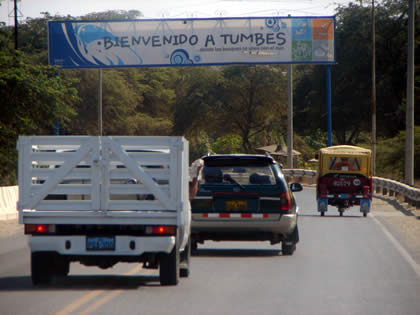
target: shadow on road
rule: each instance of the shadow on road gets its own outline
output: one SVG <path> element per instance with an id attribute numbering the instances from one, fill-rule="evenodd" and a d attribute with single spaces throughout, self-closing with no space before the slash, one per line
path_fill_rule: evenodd
<path id="1" fill-rule="evenodd" d="M 4 277 L 0 278 L 0 291 L 24 291 L 73 290 L 116 290 L 120 289 L 129 290 L 136 290 L 142 286 L 160 286 L 159 280 L 159 276 L 130 276 L 100 275 L 96 276 L 86 275 L 70 275 L 66 277 L 57 277 L 52 280 L 51 284 L 45 285 L 34 286 L 31 281 L 31 277 L 29 276 Z"/>
<path id="2" fill-rule="evenodd" d="M 374 197 L 381 200 L 386 202 L 390 205 L 394 207 L 394 208 L 402 213 L 407 216 L 414 216 L 414 215 L 411 211 L 407 209 L 397 201 L 397 200 L 384 197 L 379 195 L 375 195 Z M 417 218 L 419 218 L 418 216 Z"/>
<path id="3" fill-rule="evenodd" d="M 193 254 L 194 256 L 203 257 L 262 257 L 275 256 L 279 256 L 282 250 L 276 249 L 219 249 L 210 249 L 206 248 L 204 249 L 197 249 Z"/>
<path id="4" fill-rule="evenodd" d="M 363 216 L 363 214 L 359 215 L 348 214 L 344 213 L 343 216 L 340 216 L 338 212 L 337 214 L 332 211 L 332 212 L 325 213 L 325 216 L 323 217 L 322 218 L 320 214 L 299 214 L 299 217 L 318 217 L 323 219 L 326 218 L 344 218 L 365 219 Z"/>

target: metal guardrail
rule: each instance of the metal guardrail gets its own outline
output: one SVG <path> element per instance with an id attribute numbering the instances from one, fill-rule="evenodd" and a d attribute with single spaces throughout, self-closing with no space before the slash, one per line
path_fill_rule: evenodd
<path id="1" fill-rule="evenodd" d="M 404 202 L 419 209 L 420 207 L 420 189 L 404 184 L 394 180 L 378 177 L 373 177 L 374 192 L 386 196 L 393 197 L 397 199 L 401 194 L 404 198 Z M 296 169 L 283 169 L 283 173 L 287 176 L 300 177 L 298 176 L 309 178 L 309 184 L 313 184 L 316 183 L 317 171 L 312 170 Z"/>
<path id="2" fill-rule="evenodd" d="M 418 210 L 420 207 L 420 189 L 401 183 L 397 181 L 384 178 L 377 177 L 373 177 L 373 181 L 374 189 L 378 194 L 382 192 L 382 195 L 387 195 L 397 198 L 399 194 L 404 196 L 404 201 L 410 205 L 416 207 Z"/>
<path id="3" fill-rule="evenodd" d="M 282 169 L 283 173 L 287 176 L 291 176 L 296 177 L 294 176 L 300 177 L 298 176 L 304 177 L 308 177 L 309 179 L 309 184 L 315 184 L 316 182 L 315 180 L 317 176 L 317 171 L 312 170 L 298 169 Z"/>

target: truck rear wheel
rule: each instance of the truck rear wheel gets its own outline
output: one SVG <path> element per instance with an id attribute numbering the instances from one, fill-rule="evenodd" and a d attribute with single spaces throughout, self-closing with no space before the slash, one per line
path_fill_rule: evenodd
<path id="1" fill-rule="evenodd" d="M 62 276 L 66 276 L 69 274 L 70 266 L 70 262 L 64 258 L 58 255 L 55 257 L 54 264 L 54 273 L 57 275 Z"/>
<path id="2" fill-rule="evenodd" d="M 33 285 L 49 284 L 52 278 L 52 274 L 51 270 L 53 269 L 53 256 L 49 253 L 36 252 L 31 254 L 31 276 Z"/>
<path id="3" fill-rule="evenodd" d="M 169 254 L 161 254 L 160 259 L 160 265 L 159 269 L 160 281 L 161 285 L 167 286 L 170 285 L 177 285 L 179 281 L 180 271 L 180 253 L 176 244 Z"/>

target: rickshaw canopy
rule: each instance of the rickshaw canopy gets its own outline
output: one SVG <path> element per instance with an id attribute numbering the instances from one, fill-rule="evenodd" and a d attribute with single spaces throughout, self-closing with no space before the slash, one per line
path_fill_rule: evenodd
<path id="1" fill-rule="evenodd" d="M 355 146 L 345 145 L 338 145 L 329 147 L 321 148 L 319 152 L 319 171 L 318 175 L 322 176 L 329 173 L 343 173 L 362 174 L 367 177 L 372 176 L 371 161 L 371 150 Z"/>

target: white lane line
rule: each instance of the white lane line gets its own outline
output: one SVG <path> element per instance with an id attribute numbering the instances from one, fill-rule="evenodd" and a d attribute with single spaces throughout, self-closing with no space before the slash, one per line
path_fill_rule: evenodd
<path id="1" fill-rule="evenodd" d="M 395 247 L 401 255 L 406 261 L 413 269 L 419 278 L 420 278 L 420 266 L 411 256 L 404 248 L 394 237 L 380 221 L 371 213 L 370 215 L 375 223 L 380 227 L 383 232 Z"/>

